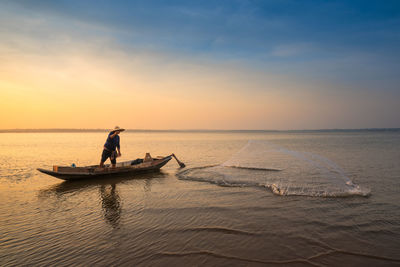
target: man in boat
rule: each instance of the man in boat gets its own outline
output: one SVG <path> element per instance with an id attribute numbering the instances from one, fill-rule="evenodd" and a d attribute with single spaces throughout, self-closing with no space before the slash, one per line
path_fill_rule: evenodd
<path id="1" fill-rule="evenodd" d="M 121 156 L 120 147 L 120 140 L 119 135 L 121 132 L 125 130 L 117 126 L 108 134 L 108 135 L 102 154 L 100 164 L 100 168 L 104 168 L 104 163 L 109 157 L 112 164 L 112 167 L 115 168 L 116 162 L 116 158 L 120 156 Z"/>

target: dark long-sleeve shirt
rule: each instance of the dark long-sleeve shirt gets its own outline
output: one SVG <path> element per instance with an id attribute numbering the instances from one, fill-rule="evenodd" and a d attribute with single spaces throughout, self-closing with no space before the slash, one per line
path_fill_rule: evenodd
<path id="1" fill-rule="evenodd" d="M 107 139 L 105 144 L 104 145 L 105 148 L 111 151 L 115 151 L 117 147 L 119 150 L 120 148 L 120 140 L 119 135 L 115 135 L 112 139 L 111 136 L 113 133 L 114 135 L 114 131 L 113 131 L 111 132 L 110 132 Z"/>

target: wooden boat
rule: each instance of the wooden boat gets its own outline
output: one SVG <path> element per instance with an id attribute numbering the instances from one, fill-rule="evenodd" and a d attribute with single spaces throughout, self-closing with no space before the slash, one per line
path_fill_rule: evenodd
<path id="1" fill-rule="evenodd" d="M 168 163 L 174 155 L 174 154 L 164 157 L 152 158 L 148 152 L 145 158 L 122 162 L 117 163 L 114 169 L 110 164 L 104 166 L 104 168 L 101 168 L 97 165 L 87 166 L 83 167 L 61 166 L 53 166 L 53 170 L 47 170 L 40 168 L 36 169 L 41 172 L 55 177 L 60 179 L 67 180 L 72 180 L 89 179 L 121 174 L 131 174 L 155 171 L 159 171 L 161 167 Z"/>

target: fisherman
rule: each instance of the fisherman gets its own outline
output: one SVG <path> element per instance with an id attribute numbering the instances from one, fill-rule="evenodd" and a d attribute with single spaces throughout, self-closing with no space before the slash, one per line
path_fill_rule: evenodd
<path id="1" fill-rule="evenodd" d="M 116 158 L 120 156 L 121 156 L 120 147 L 120 140 L 119 135 L 122 131 L 126 130 L 119 127 L 120 126 L 115 126 L 114 130 L 111 131 L 108 135 L 108 137 L 105 144 L 104 143 L 104 148 L 102 154 L 100 164 L 100 168 L 104 168 L 104 163 L 109 157 L 112 164 L 112 167 L 115 168 L 116 164 Z"/>

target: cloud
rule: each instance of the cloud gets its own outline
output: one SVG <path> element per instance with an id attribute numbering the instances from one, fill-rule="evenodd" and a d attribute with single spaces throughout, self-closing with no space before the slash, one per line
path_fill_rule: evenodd
<path id="1" fill-rule="evenodd" d="M 312 44 L 308 43 L 293 43 L 291 44 L 287 44 L 279 45 L 273 48 L 271 54 L 272 56 L 281 57 L 287 57 L 303 55 L 310 52 L 314 49 L 317 49 Z"/>

